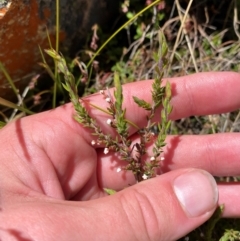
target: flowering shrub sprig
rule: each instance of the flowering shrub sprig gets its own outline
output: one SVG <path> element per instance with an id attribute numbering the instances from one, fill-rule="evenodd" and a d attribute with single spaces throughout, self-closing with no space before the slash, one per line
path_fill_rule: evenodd
<path id="1" fill-rule="evenodd" d="M 152 102 L 150 103 L 133 95 L 134 102 L 141 108 L 148 111 L 146 127 L 140 128 L 131 121 L 126 119 L 125 115 L 127 110 L 123 108 L 124 97 L 121 83 L 118 72 L 114 72 L 114 79 L 115 89 L 113 97 L 108 90 L 101 90 L 100 93 L 109 105 L 106 111 L 100 107 L 90 104 L 94 108 L 101 110 L 108 114 L 107 124 L 116 130 L 116 135 L 112 136 L 103 132 L 101 128 L 96 122 L 94 118 L 90 116 L 85 107 L 80 103 L 74 76 L 68 69 L 65 59 L 53 49 L 49 50 L 44 50 L 57 62 L 58 71 L 64 75 L 65 82 L 63 86 L 68 91 L 72 102 L 76 112 L 75 119 L 85 127 L 91 129 L 93 134 L 97 137 L 96 141 L 92 141 L 91 145 L 102 144 L 105 146 L 103 151 L 105 155 L 112 151 L 118 153 L 121 160 L 126 161 L 126 166 L 117 168 L 117 172 L 126 171 L 131 171 L 134 175 L 137 183 L 156 176 L 156 172 L 165 158 L 161 155 L 166 144 L 165 140 L 171 123 L 169 119 L 169 115 L 172 109 L 170 102 L 171 98 L 171 87 L 169 81 L 162 87 L 162 80 L 167 63 L 166 55 L 168 50 L 165 38 L 160 30 L 159 37 L 160 44 L 159 51 L 154 57 L 157 63 L 155 69 L 156 75 L 152 85 Z M 128 131 L 130 124 L 137 128 L 137 132 L 139 136 L 139 142 L 133 144 Z M 160 122 L 156 123 L 152 120 L 160 106 L 161 110 L 161 115 Z M 156 140 L 150 156 L 148 154 L 146 145 L 150 142 Z M 153 129 L 157 126 L 157 134 L 154 134 Z"/>

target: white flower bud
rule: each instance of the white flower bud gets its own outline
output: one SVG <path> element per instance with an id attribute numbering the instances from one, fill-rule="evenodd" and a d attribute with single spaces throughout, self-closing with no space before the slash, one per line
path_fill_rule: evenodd
<path id="1" fill-rule="evenodd" d="M 122 171 L 120 170 L 122 170 L 119 166 L 116 171 L 118 173 Z"/>
<path id="2" fill-rule="evenodd" d="M 144 180 L 148 179 L 148 177 L 145 173 L 142 177 Z"/>
<path id="3" fill-rule="evenodd" d="M 93 139 L 91 142 L 91 145 L 95 145 L 96 143 Z"/>
<path id="4" fill-rule="evenodd" d="M 165 157 L 161 157 L 160 159 L 161 161 L 165 160 Z"/>
<path id="5" fill-rule="evenodd" d="M 111 102 L 110 96 L 109 98 L 108 96 L 105 100 L 109 103 Z"/>
<path id="6" fill-rule="evenodd" d="M 155 159 L 155 157 L 151 157 L 150 160 L 150 161 L 154 161 Z"/>
<path id="7" fill-rule="evenodd" d="M 109 153 L 109 149 L 107 147 L 106 149 L 105 147 L 104 152 L 105 155 Z"/>
<path id="8" fill-rule="evenodd" d="M 111 125 L 112 124 L 112 120 L 110 119 L 108 119 L 107 122 L 108 125 Z"/>

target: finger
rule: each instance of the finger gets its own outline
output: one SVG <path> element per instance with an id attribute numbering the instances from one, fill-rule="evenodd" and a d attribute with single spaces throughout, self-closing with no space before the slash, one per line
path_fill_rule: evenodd
<path id="1" fill-rule="evenodd" d="M 224 113 L 238 109 L 240 106 L 240 100 L 239 96 L 237 92 L 240 91 L 240 87 L 239 83 L 240 79 L 240 74 L 232 72 L 211 72 L 207 73 L 200 73 L 174 79 L 171 81 L 173 89 L 173 98 L 172 102 L 173 108 L 172 118 L 177 119 L 194 115 L 203 115 Z"/>
<path id="2" fill-rule="evenodd" d="M 15 230 L 15 233 L 28 234 L 33 240 L 43 240 L 41 236 L 44 229 L 44 240 L 64 240 L 102 240 L 123 240 L 128 241 L 137 240 L 157 240 L 161 241 L 170 240 L 175 240 L 185 235 L 206 221 L 212 214 L 216 208 L 218 197 L 218 193 L 216 184 L 213 178 L 209 174 L 204 171 L 193 169 L 181 169 L 141 183 L 131 187 L 111 196 L 92 201 L 79 203 L 80 202 L 56 202 L 47 203 L 31 208 L 31 205 L 25 205 L 27 210 L 23 210 L 23 204 L 18 205 L 7 212 L 2 212 L 0 218 L 1 230 Z M 28 216 L 28 218 L 19 220 L 21 215 Z"/>
<path id="3" fill-rule="evenodd" d="M 171 119 L 178 119 L 194 115 L 202 115 L 222 113 L 231 111 L 240 108 L 240 98 L 238 94 L 240 90 L 239 80 L 240 78 L 240 74 L 231 72 L 210 72 L 208 73 L 201 73 L 175 78 L 165 79 L 171 83 L 173 95 L 171 102 L 173 107 L 173 110 L 171 115 Z M 127 109 L 126 118 L 130 120 L 141 127 L 145 126 L 147 122 L 146 116 L 148 113 L 134 103 L 132 96 L 136 96 L 149 102 L 151 102 L 152 79 L 147 81 L 143 81 L 127 84 L 123 86 L 124 102 L 123 106 Z M 94 108 L 87 105 L 91 115 L 101 124 L 105 131 L 112 132 L 111 128 L 107 125 L 106 121 L 109 116 Z M 106 109 L 108 104 L 100 93 L 95 95 L 88 97 L 84 103 L 90 102 L 96 105 Z M 159 120 L 159 116 L 157 113 L 155 120 Z M 113 95 L 113 90 L 110 90 L 112 97 Z"/>
<path id="4" fill-rule="evenodd" d="M 206 135 L 201 135 L 172 136 L 167 139 L 167 145 L 165 149 L 163 154 L 165 158 L 162 164 L 161 170 L 164 172 L 180 168 L 193 167 L 203 169 L 209 172 L 215 176 L 235 176 L 240 175 L 240 165 L 239 158 L 240 152 L 239 148 L 240 142 L 240 133 L 218 133 L 220 134 Z"/>
<path id="5" fill-rule="evenodd" d="M 223 217 L 234 218 L 239 218 L 240 216 L 240 207 L 239 203 L 240 197 L 240 184 L 238 183 L 220 183 L 222 184 L 218 184 L 219 190 L 219 205 L 224 205 L 223 216 Z"/>
<path id="6" fill-rule="evenodd" d="M 161 155 L 164 159 L 160 164 L 159 174 L 160 174 L 181 168 L 188 168 L 192 167 L 206 170 L 215 176 L 240 176 L 240 164 L 239 160 L 240 152 L 239 146 L 240 146 L 240 133 L 218 133 L 220 134 L 206 135 L 199 135 L 167 136 L 167 143 Z M 104 155 L 102 151 L 99 151 L 98 156 L 98 172 L 99 180 L 102 186 L 117 190 L 120 190 L 128 185 L 132 185 L 136 182 L 131 172 L 126 172 L 122 171 L 126 165 L 126 162 L 120 161 L 118 157 L 114 155 Z M 147 146 L 147 153 L 144 157 L 147 162 L 152 155 L 153 144 Z"/>
<path id="7" fill-rule="evenodd" d="M 238 94 L 240 90 L 239 80 L 240 76 L 238 73 L 230 72 L 210 72 L 208 73 L 201 73 L 175 78 L 171 78 L 165 79 L 171 83 L 173 93 L 173 97 L 171 101 L 173 108 L 171 116 L 172 119 L 178 119 L 193 115 L 203 115 L 227 112 L 240 108 L 240 99 Z M 130 120 L 138 126 L 143 127 L 146 125 L 147 121 L 146 117 L 148 113 L 136 105 L 132 97 L 136 96 L 149 102 L 151 101 L 152 80 L 147 80 L 127 84 L 123 86 L 124 102 L 122 107 L 127 109 L 126 118 Z M 35 118 L 45 119 L 53 125 L 54 121 L 64 123 L 74 131 L 78 133 L 90 144 L 94 138 L 91 134 L 94 131 L 84 128 L 73 119 L 74 112 L 72 104 L 67 104 L 49 112 L 42 113 Z M 92 117 L 100 126 L 104 133 L 110 134 L 114 134 L 114 129 L 107 124 L 107 120 L 110 116 L 95 108 L 89 105 L 89 102 L 106 110 L 109 106 L 102 94 L 97 93 L 85 98 L 83 102 L 89 113 Z M 130 133 L 136 132 L 136 128 L 130 126 Z M 159 114 L 156 114 L 155 120 L 159 122 Z M 109 89 L 112 96 L 113 96 L 113 89 Z"/>

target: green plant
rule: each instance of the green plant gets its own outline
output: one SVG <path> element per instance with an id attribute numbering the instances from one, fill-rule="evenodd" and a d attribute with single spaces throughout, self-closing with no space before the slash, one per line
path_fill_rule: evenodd
<path id="1" fill-rule="evenodd" d="M 48 97 L 42 96 L 46 99 L 53 100 L 50 108 L 68 101 L 58 96 L 64 94 L 61 90 L 61 81 L 63 76 L 59 74 L 59 64 L 65 72 L 70 84 L 76 78 L 78 84 L 85 73 L 89 82 L 77 88 L 72 84 L 71 88 L 80 96 L 93 93 L 112 85 L 112 75 L 110 72 L 108 80 L 100 85 L 98 81 L 101 72 L 106 73 L 112 68 L 116 82 L 118 77 L 122 83 L 152 78 L 152 70 L 158 60 L 152 58 L 153 52 L 156 52 L 158 41 L 156 25 L 160 25 L 166 36 L 173 61 L 169 65 L 169 70 L 165 75 L 172 76 L 186 75 L 193 72 L 212 71 L 239 71 L 240 41 L 232 39 L 233 35 L 239 36 L 238 27 L 238 16 L 237 11 L 233 11 L 234 4 L 239 5 L 238 1 L 221 2 L 215 1 L 153 1 L 145 1 L 152 3 L 153 8 L 148 8 L 147 13 L 143 8 L 144 1 L 134 0 L 125 0 L 125 15 L 129 22 L 125 24 L 98 49 L 96 53 L 91 52 L 89 66 L 91 68 L 94 58 L 101 62 L 100 52 L 105 48 L 108 52 L 107 56 L 113 56 L 118 62 L 106 69 L 102 69 L 98 72 L 93 69 L 91 77 L 91 70 L 87 69 L 85 63 L 69 60 L 65 61 L 59 53 L 56 44 L 54 56 L 62 60 L 56 62 L 53 72 L 44 59 L 43 65 L 54 81 L 54 86 L 50 86 L 49 89 L 40 90 L 36 89 L 35 93 L 39 94 L 48 92 Z M 230 131 L 239 132 L 239 122 L 240 114 L 237 112 L 218 115 L 185 118 L 171 123 L 171 134 L 207 134 Z M 227 219 L 218 220 L 214 217 L 205 224 L 180 240 L 206 240 L 206 236 L 212 240 L 239 240 L 240 225 L 239 220 Z M 9 108 L 19 109 L 22 113 L 32 113 L 32 105 L 28 97 L 20 100 L 18 105 L 0 98 L 0 104 L 6 107 L 0 114 L 8 121 Z M 0 64 L 1 71 L 2 71 L 16 95 L 21 98 L 19 90 L 14 89 L 14 83 Z M 129 46 L 122 45 L 115 37 L 119 32 L 124 38 L 129 37 Z M 166 7 L 161 11 L 157 11 L 158 6 L 153 4 L 166 2 Z M 82 68 L 80 78 L 73 70 L 76 65 Z M 121 59 L 116 53 L 116 46 L 124 49 Z M 107 110 L 101 110 L 109 114 L 109 119 L 113 120 L 112 114 Z M 135 124 L 125 119 L 127 127 Z M 115 40 L 116 42 L 113 48 L 108 42 Z M 197 20 L 206 14 L 206 21 Z M 0 1 L 0 5 L 6 5 L 7 1 Z M 199 9 L 204 9 L 204 14 L 199 14 Z M 87 114 L 83 109 L 79 108 L 80 113 Z M 187 10 L 192 2 L 190 15 Z M 56 18 L 56 29 L 59 30 L 58 21 Z M 104 52 L 104 61 L 109 59 Z M 116 101 L 112 95 L 113 107 Z M 216 18 L 216 14 L 221 14 L 221 18 Z M 34 105 L 34 111 L 43 111 L 40 108 L 36 110 Z M 105 190 L 109 193 L 113 193 L 113 190 Z M 78 91 L 83 88 L 84 94 Z M 75 97 L 76 105 L 79 98 Z M 100 107 L 91 105 L 95 108 L 102 109 Z M 103 91 L 108 96 L 108 90 Z M 228 8 L 222 6 L 227 3 Z M 140 10 L 139 15 L 134 14 Z M 220 25 L 215 25 L 218 20 Z M 58 32 L 55 37 L 58 39 Z M 239 11 L 239 7 L 234 9 Z M 60 16 L 56 14 L 57 19 Z M 27 106 L 29 111 L 26 111 Z"/>
<path id="2" fill-rule="evenodd" d="M 220 241 L 231 241 L 240 240 L 240 231 L 235 230 L 231 229 L 227 230 L 226 230 L 224 234 L 221 238 Z"/>
<path id="3" fill-rule="evenodd" d="M 143 128 L 138 127 L 130 120 L 126 120 L 125 115 L 127 109 L 123 109 L 123 104 L 124 96 L 122 91 L 122 87 L 118 72 L 115 72 L 114 77 L 115 89 L 113 97 L 108 90 L 101 90 L 100 92 L 109 105 L 106 111 L 100 107 L 90 104 L 91 106 L 109 114 L 109 118 L 106 123 L 116 130 L 116 137 L 103 132 L 98 124 L 89 114 L 84 106 L 84 99 L 80 103 L 77 91 L 77 86 L 74 77 L 68 68 L 65 59 L 53 49 L 47 50 L 46 51 L 54 60 L 57 65 L 58 71 L 64 75 L 65 82 L 63 86 L 69 93 L 71 101 L 72 102 L 76 112 L 75 119 L 84 126 L 91 129 L 93 134 L 97 137 L 97 143 L 105 145 L 104 153 L 106 154 L 110 151 L 117 152 L 122 160 L 126 161 L 127 165 L 122 170 L 130 171 L 134 174 L 136 181 L 139 182 L 156 176 L 156 172 L 164 158 L 161 154 L 163 152 L 163 148 L 166 144 L 165 141 L 171 122 L 169 118 L 172 108 L 170 104 L 171 96 L 171 88 L 170 83 L 167 82 L 165 86 L 162 86 L 162 80 L 165 69 L 167 65 L 167 59 L 166 57 L 168 49 L 165 38 L 161 30 L 159 33 L 159 41 L 160 45 L 158 54 L 155 54 L 154 58 L 157 64 L 155 68 L 156 76 L 152 86 L 152 103 L 149 103 L 144 100 L 134 96 L 133 97 L 134 102 L 141 108 L 145 109 L 149 113 L 147 117 L 147 126 Z M 140 142 L 133 144 L 129 137 L 128 126 L 133 125 L 137 130 Z M 154 132 L 152 131 L 155 125 L 158 129 L 155 144 L 150 155 L 147 153 L 146 146 L 150 141 L 153 141 Z M 160 105 L 161 107 L 161 120 L 157 123 L 153 122 L 153 118 Z M 94 146 L 95 141 L 91 142 Z M 135 151 L 137 154 L 133 155 Z"/>

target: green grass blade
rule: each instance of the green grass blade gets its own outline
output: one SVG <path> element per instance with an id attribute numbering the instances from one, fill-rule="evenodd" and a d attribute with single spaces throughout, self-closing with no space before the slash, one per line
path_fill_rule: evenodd
<path id="1" fill-rule="evenodd" d="M 87 66 L 88 68 L 91 65 L 94 60 L 110 41 L 121 31 L 132 22 L 142 14 L 149 9 L 155 5 L 162 1 L 163 0 L 156 0 L 150 4 L 146 7 L 140 11 L 130 19 L 116 31 L 107 39 L 97 51 L 88 63 Z"/>
<path id="2" fill-rule="evenodd" d="M 0 71 L 2 71 L 4 75 L 11 87 L 17 97 L 19 97 L 19 93 L 18 90 L 15 85 L 12 79 L 4 66 L 0 61 Z"/>
<path id="3" fill-rule="evenodd" d="M 0 105 L 4 105 L 3 106 L 11 108 L 20 110 L 21 111 L 31 115 L 32 114 L 33 114 L 35 113 L 23 107 L 17 105 L 5 99 L 0 97 Z"/>

